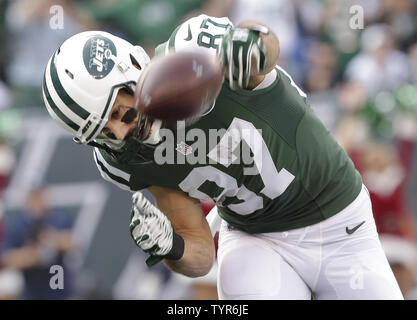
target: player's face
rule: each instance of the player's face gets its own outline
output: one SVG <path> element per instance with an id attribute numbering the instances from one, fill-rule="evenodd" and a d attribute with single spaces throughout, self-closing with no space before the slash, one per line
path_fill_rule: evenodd
<path id="1" fill-rule="evenodd" d="M 117 96 L 109 115 L 109 119 L 102 131 L 102 133 L 108 138 L 121 141 L 126 140 L 132 137 L 135 132 L 139 118 L 139 113 L 133 108 L 134 102 L 134 97 L 130 94 L 123 90 L 120 90 Z M 144 139 L 146 139 L 149 134 L 151 123 L 149 120 L 148 125 L 145 129 L 146 130 Z M 143 131 L 143 128 L 139 129 Z"/>
<path id="2" fill-rule="evenodd" d="M 102 133 L 106 136 L 111 139 L 118 140 L 124 140 L 129 138 L 135 131 L 138 119 L 138 113 L 133 109 L 134 97 L 123 90 L 120 90 L 109 114 L 109 118 L 107 123 L 105 127 L 103 128 Z"/>

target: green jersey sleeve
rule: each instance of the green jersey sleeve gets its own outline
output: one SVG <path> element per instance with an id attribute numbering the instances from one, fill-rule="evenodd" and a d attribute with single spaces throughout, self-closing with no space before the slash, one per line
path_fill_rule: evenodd
<path id="1" fill-rule="evenodd" d="M 226 17 L 219 18 L 215 17 L 211 17 L 203 14 L 196 17 L 191 18 L 180 25 L 175 29 L 167 41 L 159 45 L 155 50 L 155 55 L 166 54 L 170 51 L 189 50 L 205 50 L 207 53 L 215 55 L 217 49 L 224 34 L 229 27 L 233 27 L 233 23 Z"/>
<path id="2" fill-rule="evenodd" d="M 138 182 L 136 178 L 135 181 L 132 181 L 131 176 L 132 176 L 129 167 L 121 165 L 115 162 L 103 151 L 97 148 L 94 148 L 93 154 L 96 165 L 103 179 L 112 183 L 124 190 L 131 191 L 136 191 L 147 188 L 149 185 L 144 183 Z"/>

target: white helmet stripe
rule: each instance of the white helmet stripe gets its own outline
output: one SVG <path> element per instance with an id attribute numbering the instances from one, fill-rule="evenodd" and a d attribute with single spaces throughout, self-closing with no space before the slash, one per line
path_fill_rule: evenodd
<path id="1" fill-rule="evenodd" d="M 68 108 L 60 98 L 53 85 L 52 80 L 50 76 L 50 67 L 52 63 L 52 59 L 48 64 L 44 76 L 44 86 L 45 96 L 50 106 L 54 113 L 64 124 L 79 133 L 80 128 L 82 125 L 80 122 L 79 117 Z"/>
<path id="2" fill-rule="evenodd" d="M 55 116 L 65 124 L 75 131 L 77 132 L 78 131 L 80 127 L 74 122 L 65 115 L 58 107 L 53 100 L 49 92 L 48 87 L 46 83 L 46 75 L 44 75 L 43 84 L 44 99 L 46 103 L 47 108 L 51 110 Z"/>
<path id="3" fill-rule="evenodd" d="M 52 81 L 52 83 L 57 93 L 66 106 L 70 109 L 76 114 L 83 119 L 86 120 L 90 114 L 90 113 L 83 108 L 78 104 L 71 98 L 63 87 L 59 78 L 54 61 L 55 59 L 56 53 L 55 53 L 52 58 L 50 65 L 50 74 Z"/>

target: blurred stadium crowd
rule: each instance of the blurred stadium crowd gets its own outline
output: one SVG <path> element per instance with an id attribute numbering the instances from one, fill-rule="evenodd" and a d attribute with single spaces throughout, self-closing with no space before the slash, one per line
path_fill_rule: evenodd
<path id="1" fill-rule="evenodd" d="M 376 222 L 383 246 L 406 299 L 417 299 L 417 151 L 415 147 L 417 136 L 417 0 L 195 0 L 91 0 L 87 1 L 63 0 L 2 0 L 0 4 L 0 188 L 0 298 L 20 299 L 85 298 L 78 290 L 74 275 L 66 273 L 66 290 L 51 291 L 49 287 L 49 266 L 53 264 L 65 265 L 65 259 L 77 246 L 77 238 L 70 233 L 74 222 L 65 211 L 53 206 L 53 201 L 45 195 L 48 185 L 48 179 L 30 186 L 22 185 L 27 191 L 21 201 L 21 214 L 8 213 L 7 191 L 20 156 L 16 151 L 22 143 L 25 117 L 35 114 L 47 118 L 41 95 L 43 71 L 49 57 L 60 43 L 77 32 L 96 29 L 109 31 L 144 47 L 151 57 L 156 45 L 166 40 L 177 25 L 188 17 L 202 13 L 215 16 L 227 16 L 236 24 L 244 20 L 256 20 L 269 26 L 279 36 L 281 51 L 280 64 L 292 75 L 296 83 L 308 93 L 311 106 L 352 158 L 370 192 Z M 175 289 L 184 288 L 182 299 L 215 298 L 215 277 L 193 281 L 164 273 L 161 281 L 157 281 L 149 275 L 141 281 L 152 286 L 169 281 Z M 363 10 L 364 28 L 351 28 L 356 6 Z M 177 298 L 177 295 L 125 295 L 124 298 Z M 93 297 L 118 298 L 112 294 L 104 293 Z M 61 12 L 64 24 L 55 23 Z M 205 203 L 205 212 L 213 205 Z"/>

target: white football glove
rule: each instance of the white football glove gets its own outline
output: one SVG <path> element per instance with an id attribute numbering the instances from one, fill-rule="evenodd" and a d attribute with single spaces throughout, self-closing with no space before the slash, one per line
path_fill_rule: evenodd
<path id="1" fill-rule="evenodd" d="M 164 258 L 177 260 L 181 258 L 184 248 L 184 244 L 183 240 L 174 230 L 169 219 L 140 192 L 135 192 L 132 198 L 133 204 L 131 213 L 130 232 L 133 239 L 138 246 L 145 252 L 152 256 L 147 259 L 146 263 L 150 266 L 158 262 Z"/>
<path id="2" fill-rule="evenodd" d="M 144 252 L 148 253 L 152 256 L 145 261 L 149 266 L 154 264 L 165 258 L 176 258 L 169 255 L 172 254 L 174 242 L 174 233 L 177 237 L 169 219 L 140 192 L 135 192 L 132 197 L 133 203 L 130 219 L 130 233 L 137 246 L 141 248 Z"/>
<path id="3" fill-rule="evenodd" d="M 132 196 L 133 204 L 131 221 L 130 224 L 130 230 L 132 237 L 137 245 L 146 252 L 155 255 L 164 255 L 168 253 L 172 247 L 172 239 L 173 229 L 171 224 L 167 217 L 146 198 L 144 196 L 141 192 L 137 192 Z"/>

